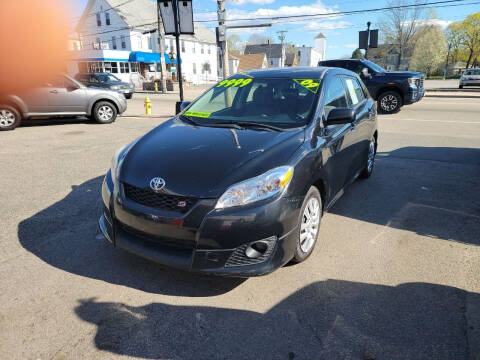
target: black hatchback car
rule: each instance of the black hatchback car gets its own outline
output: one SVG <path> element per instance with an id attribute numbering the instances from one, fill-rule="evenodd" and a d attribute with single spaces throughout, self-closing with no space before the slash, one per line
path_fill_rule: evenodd
<path id="1" fill-rule="evenodd" d="M 211 88 L 191 104 L 184 104 L 181 113 L 116 152 L 102 187 L 103 210 L 99 220 L 100 229 L 106 238 L 116 246 L 159 263 L 188 271 L 235 276 L 252 276 L 266 274 L 287 263 L 304 261 L 313 251 L 318 235 L 322 213 L 330 208 L 343 193 L 344 189 L 359 176 L 369 177 L 373 169 L 378 137 L 376 105 L 355 73 L 335 68 L 299 68 L 250 71 L 243 75 L 235 75 Z"/>
<path id="2" fill-rule="evenodd" d="M 80 82 L 84 85 L 88 87 L 92 87 L 107 88 L 118 92 L 123 94 L 127 99 L 131 99 L 135 90 L 133 85 L 122 81 L 114 75 L 109 73 L 80 73 L 75 76 L 76 80 Z"/>

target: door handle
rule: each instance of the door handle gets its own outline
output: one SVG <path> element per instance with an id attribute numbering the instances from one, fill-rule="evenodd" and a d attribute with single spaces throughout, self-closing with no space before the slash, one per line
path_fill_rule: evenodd
<path id="1" fill-rule="evenodd" d="M 48 92 L 53 93 L 55 94 L 59 92 L 56 90 L 52 90 Z"/>

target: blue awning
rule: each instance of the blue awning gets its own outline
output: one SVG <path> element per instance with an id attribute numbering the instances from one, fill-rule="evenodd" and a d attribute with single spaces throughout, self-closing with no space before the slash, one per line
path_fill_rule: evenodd
<path id="1" fill-rule="evenodd" d="M 158 53 L 151 53 L 138 51 L 134 51 L 130 53 L 129 57 L 129 61 L 132 62 L 155 63 L 159 63 L 160 59 L 160 57 Z M 167 53 L 164 53 L 164 60 L 166 64 L 174 64 L 178 63 L 176 58 L 173 62 L 171 60 Z"/>

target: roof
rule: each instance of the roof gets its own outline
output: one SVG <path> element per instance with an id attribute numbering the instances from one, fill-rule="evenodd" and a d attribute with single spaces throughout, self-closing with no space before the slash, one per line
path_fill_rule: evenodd
<path id="1" fill-rule="evenodd" d="M 264 69 L 248 71 L 247 74 L 254 77 L 267 78 L 290 78 L 309 79 L 307 78 L 317 79 L 321 78 L 325 71 L 332 70 L 331 68 L 321 67 L 308 67 L 288 67 L 284 68 Z"/>
<path id="2" fill-rule="evenodd" d="M 133 0 L 129 1 L 123 0 L 104 0 L 111 7 L 104 10 L 114 11 L 132 28 L 136 28 L 144 30 L 152 30 L 157 29 L 157 3 L 150 0 Z M 214 33 L 210 31 L 207 27 L 199 23 L 195 23 L 194 26 L 195 35 L 182 35 L 181 38 L 186 40 L 191 39 L 191 40 L 195 39 L 200 42 L 212 43 L 216 43 L 216 37 Z M 91 10 L 96 0 L 89 0 L 81 17 L 77 25 L 78 30 L 86 20 L 87 16 L 91 16 L 92 12 Z"/>
<path id="3" fill-rule="evenodd" d="M 314 38 L 317 39 L 326 39 L 326 37 L 321 33 L 320 33 Z"/>
<path id="4" fill-rule="evenodd" d="M 266 56 L 265 52 L 260 54 L 256 54 L 234 55 L 230 55 L 229 57 L 233 59 L 237 59 L 240 61 L 238 67 L 238 71 L 242 71 L 254 69 L 261 69 L 263 66 L 265 59 L 266 61 Z"/>
<path id="5" fill-rule="evenodd" d="M 246 45 L 244 52 L 244 54 L 259 54 L 263 53 L 266 54 L 267 58 L 281 58 L 282 56 L 282 45 L 280 44 L 262 44 L 258 45 Z"/>

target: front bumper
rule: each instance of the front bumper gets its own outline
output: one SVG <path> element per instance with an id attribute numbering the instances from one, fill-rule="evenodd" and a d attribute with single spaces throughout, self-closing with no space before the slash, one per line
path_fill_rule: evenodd
<path id="1" fill-rule="evenodd" d="M 460 79 L 459 84 L 459 85 L 464 86 L 480 86 L 480 79 Z"/>
<path id="2" fill-rule="evenodd" d="M 425 89 L 423 88 L 411 88 L 405 95 L 404 99 L 404 103 L 407 104 L 411 104 L 419 101 L 423 98 L 425 93 Z"/>
<path id="3" fill-rule="evenodd" d="M 103 212 L 99 220 L 99 227 L 106 238 L 115 246 L 163 265 L 182 270 L 207 274 L 248 277 L 268 274 L 292 259 L 296 243 L 295 235 L 302 199 L 284 198 L 280 197 L 243 207 L 227 209 L 214 210 L 216 199 L 201 199 L 185 214 L 166 212 L 140 205 L 124 197 L 122 186 L 118 184 L 114 187 L 108 172 L 102 187 Z M 257 258 L 249 258 L 246 254 L 246 250 L 252 244 L 260 241 L 268 245 L 266 252 Z"/>

